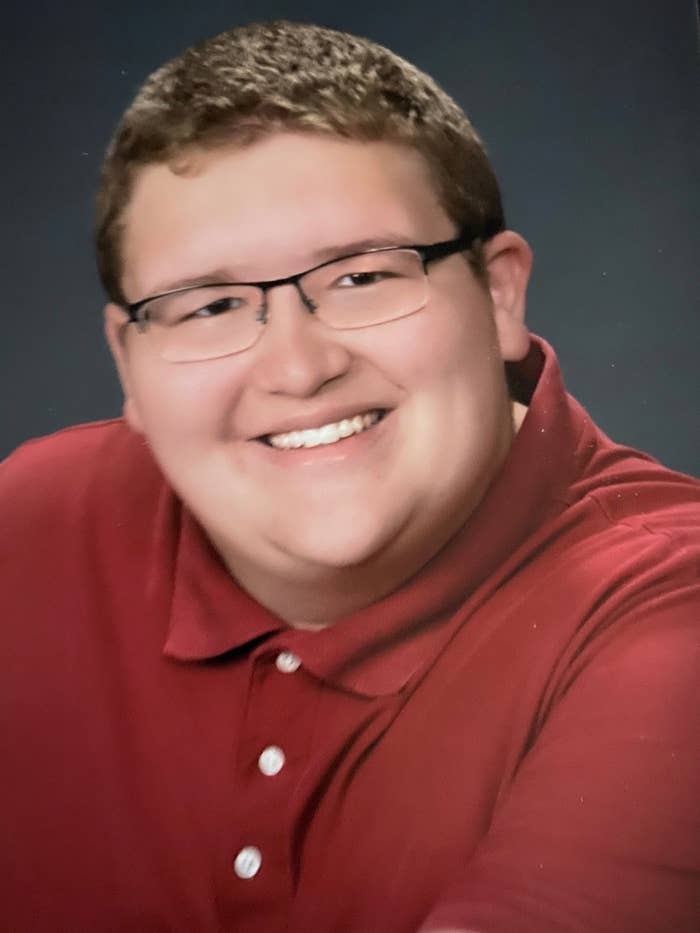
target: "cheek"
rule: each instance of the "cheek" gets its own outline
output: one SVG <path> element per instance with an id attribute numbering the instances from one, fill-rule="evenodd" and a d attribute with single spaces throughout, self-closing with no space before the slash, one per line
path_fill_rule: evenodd
<path id="1" fill-rule="evenodd" d="M 407 403 L 404 416 L 405 438 L 411 464 L 424 478 L 428 475 L 432 494 L 445 495 L 445 489 L 460 489 L 484 468 L 501 442 L 508 415 L 507 391 L 503 361 L 499 351 L 496 331 L 489 302 L 481 295 L 469 301 L 444 301 L 397 323 L 405 325 L 382 334 L 376 362 L 382 357 L 391 377 L 406 393 Z M 443 483 L 436 483 L 436 476 L 443 476 Z"/>
<path id="2" fill-rule="evenodd" d="M 384 366 L 394 380 L 408 390 L 425 389 L 458 381 L 462 383 L 472 377 L 478 382 L 481 374 L 494 368 L 494 361 L 502 369 L 495 328 L 488 303 L 483 299 L 474 301 L 445 300 L 433 303 L 422 311 L 379 328 L 375 336 L 373 358 L 378 366 Z"/>
<path id="3" fill-rule="evenodd" d="M 230 414 L 239 392 L 235 378 L 224 367 L 215 365 L 211 361 L 206 364 L 166 364 L 137 368 L 132 379 L 133 402 L 141 422 L 144 434 L 155 448 L 174 448 L 175 452 L 185 454 L 192 449 L 192 444 L 221 436 L 230 420 Z M 179 452 L 178 445 L 183 445 Z"/>

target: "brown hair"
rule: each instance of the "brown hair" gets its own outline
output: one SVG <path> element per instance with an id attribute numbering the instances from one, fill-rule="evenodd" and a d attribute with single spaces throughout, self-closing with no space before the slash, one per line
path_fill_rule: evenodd
<path id="1" fill-rule="evenodd" d="M 476 271 L 482 273 L 479 243 L 505 227 L 499 187 L 480 140 L 463 111 L 430 77 L 382 46 L 368 40 L 318 26 L 278 21 L 235 28 L 192 47 L 150 75 L 120 120 L 105 157 L 97 198 L 96 241 L 98 268 L 103 285 L 112 301 L 125 303 L 121 287 L 123 217 L 138 169 L 150 163 L 176 162 L 193 147 L 215 147 L 232 141 L 244 146 L 268 132 L 284 129 L 311 132 L 364 141 L 382 140 L 410 145 L 422 153 L 429 166 L 441 203 L 457 227 L 472 231 L 478 240 L 470 258 Z"/>

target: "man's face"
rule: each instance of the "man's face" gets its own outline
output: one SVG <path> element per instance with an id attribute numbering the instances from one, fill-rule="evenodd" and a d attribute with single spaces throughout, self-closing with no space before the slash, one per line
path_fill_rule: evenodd
<path id="1" fill-rule="evenodd" d="M 425 562 L 465 522 L 498 468 L 512 439 L 512 407 L 505 388 L 503 360 L 523 357 L 528 345 L 521 319 L 528 249 L 515 235 L 503 234 L 486 247 L 492 293 L 476 280 L 464 256 L 456 255 L 430 265 L 428 305 L 412 315 L 373 327 L 347 331 L 332 330 L 307 312 L 294 286 L 277 287 L 268 294 L 268 321 L 259 342 L 244 352 L 205 362 L 171 363 L 156 356 L 134 326 L 123 328 L 124 312 L 107 308 L 107 331 L 126 392 L 126 419 L 147 439 L 166 476 L 203 525 L 235 574 L 255 570 L 271 578 L 313 580 L 335 568 L 369 566 L 392 556 Z M 217 281 L 259 281 L 283 277 L 310 268 L 332 251 L 346 255 L 358 242 L 380 238 L 399 244 L 425 244 L 452 238 L 457 232 L 439 203 L 419 154 L 389 143 L 362 143 L 282 132 L 242 149 L 232 148 L 197 154 L 187 174 L 174 174 L 167 165 L 148 166 L 139 175 L 126 216 L 123 289 L 131 302 L 176 287 L 180 281 L 210 274 Z M 321 425 L 378 410 L 387 414 L 361 434 L 310 449 L 278 450 L 259 440 L 262 436 Z"/>

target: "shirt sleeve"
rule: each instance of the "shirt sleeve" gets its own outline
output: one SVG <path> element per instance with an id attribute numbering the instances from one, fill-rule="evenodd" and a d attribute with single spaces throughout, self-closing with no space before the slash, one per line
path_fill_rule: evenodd
<path id="1" fill-rule="evenodd" d="M 700 926 L 700 633 L 698 623 L 700 592 L 697 568 L 682 585 L 674 585 L 670 592 L 655 594 L 610 627 L 600 645 L 588 645 L 556 699 L 509 789 L 503 794 L 489 831 L 465 869 L 463 880 L 445 893 L 420 931 L 461 930 L 496 933 L 698 933 Z"/>

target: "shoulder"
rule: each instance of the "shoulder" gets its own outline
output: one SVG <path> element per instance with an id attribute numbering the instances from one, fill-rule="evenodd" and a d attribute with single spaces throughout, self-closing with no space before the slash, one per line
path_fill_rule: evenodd
<path id="1" fill-rule="evenodd" d="M 92 513 L 131 510 L 144 498 L 153 498 L 164 481 L 147 445 L 120 419 L 77 425 L 23 444 L 0 464 L 0 507 L 5 528 L 27 535 L 60 524 L 83 523 Z"/>
<path id="2" fill-rule="evenodd" d="M 591 424 L 583 434 L 576 456 L 579 468 L 568 490 L 567 498 L 571 507 L 583 506 L 599 519 L 601 531 L 649 545 L 655 540 L 660 547 L 667 545 L 700 547 L 700 481 L 690 476 L 668 469 L 648 455 L 612 441 Z"/>
<path id="3" fill-rule="evenodd" d="M 142 443 L 121 418 L 92 422 L 70 426 L 49 435 L 28 440 L 11 453 L 0 465 L 0 476 L 4 481 L 18 471 L 64 468 L 69 465 L 72 467 L 87 464 L 102 451 L 108 448 L 112 450 L 134 448 Z"/>
<path id="4" fill-rule="evenodd" d="M 653 629 L 660 639 L 675 643 L 682 655 L 693 641 L 697 645 L 700 596 L 700 484 L 693 478 L 667 469 L 647 455 L 614 443 L 588 421 L 573 460 L 577 464 L 564 488 L 556 490 L 560 509 L 552 519 L 538 526 L 529 540 L 520 569 L 521 589 L 526 595 L 528 613 L 537 615 L 538 631 L 548 632 L 567 669 L 569 660 L 600 649 L 610 640 L 623 644 Z"/>

